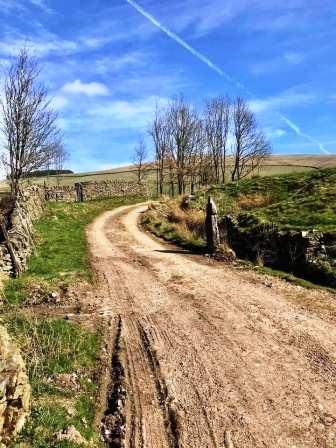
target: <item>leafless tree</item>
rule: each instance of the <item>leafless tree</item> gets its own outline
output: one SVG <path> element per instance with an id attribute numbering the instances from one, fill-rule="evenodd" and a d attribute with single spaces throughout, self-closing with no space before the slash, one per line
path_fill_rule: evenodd
<path id="1" fill-rule="evenodd" d="M 186 184 L 186 180 L 190 166 L 190 159 L 196 147 L 199 136 L 198 131 L 200 120 L 195 109 L 191 106 L 181 97 L 172 101 L 168 107 L 168 124 L 171 137 L 171 144 L 170 149 L 171 157 L 174 161 L 176 168 L 176 174 L 179 194 L 185 193 Z"/>
<path id="2" fill-rule="evenodd" d="M 65 148 L 61 139 L 55 141 L 51 148 L 52 154 L 53 159 L 56 172 L 56 176 L 58 185 L 60 184 L 60 179 L 61 179 L 60 175 L 62 170 L 63 170 L 65 161 L 69 159 L 69 155 Z"/>
<path id="3" fill-rule="evenodd" d="M 45 87 L 38 80 L 40 72 L 37 63 L 29 53 L 27 49 L 23 49 L 11 66 L 6 76 L 4 84 L 4 96 L 1 102 L 1 128 L 4 139 L 3 149 L 1 158 L 9 178 L 12 196 L 16 198 L 20 191 L 20 181 L 22 176 L 47 165 L 48 161 L 53 157 L 52 147 L 55 141 L 59 139 L 59 132 L 56 124 L 57 116 L 50 106 Z"/>
<path id="4" fill-rule="evenodd" d="M 170 135 L 167 118 L 167 112 L 165 108 L 163 108 L 160 110 L 156 106 L 155 116 L 154 120 L 149 131 L 149 133 L 152 137 L 154 145 L 155 151 L 156 166 L 157 174 L 157 194 L 162 196 L 163 192 L 165 171 L 165 166 L 169 155 L 170 141 Z"/>
<path id="5" fill-rule="evenodd" d="M 233 157 L 234 161 L 232 173 L 231 175 L 232 181 L 238 181 L 242 178 L 248 175 L 261 165 L 264 160 L 271 155 L 271 145 L 263 133 L 257 129 L 257 124 L 253 113 L 249 108 L 247 103 L 242 98 L 238 97 L 234 104 L 233 113 L 233 130 L 234 136 Z"/>
<path id="6" fill-rule="evenodd" d="M 136 168 L 138 181 L 140 183 L 142 182 L 145 170 L 145 163 L 147 159 L 148 155 L 146 144 L 142 138 L 139 138 L 139 142 L 138 143 L 134 149 L 133 160 L 133 162 Z"/>
<path id="7" fill-rule="evenodd" d="M 203 153 L 204 155 L 204 149 L 206 146 L 206 138 L 203 124 L 202 120 L 196 118 L 194 125 L 193 135 L 190 149 L 188 152 L 188 172 L 190 183 L 190 193 L 194 195 L 196 185 L 200 177 L 200 173 L 202 158 Z"/>
<path id="8" fill-rule="evenodd" d="M 231 106 L 230 101 L 227 97 L 218 97 L 207 101 L 205 113 L 205 129 L 207 142 L 212 160 L 214 175 L 214 179 L 217 183 L 221 182 L 225 183 L 228 139 L 230 127 Z"/>

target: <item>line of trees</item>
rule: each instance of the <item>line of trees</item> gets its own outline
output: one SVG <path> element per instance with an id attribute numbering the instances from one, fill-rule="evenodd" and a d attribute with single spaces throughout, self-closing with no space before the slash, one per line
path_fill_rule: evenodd
<path id="1" fill-rule="evenodd" d="M 57 115 L 52 109 L 46 88 L 39 81 L 40 70 L 36 61 L 30 54 L 27 49 L 22 49 L 6 75 L 3 87 L 3 95 L 0 101 L 1 118 L 0 123 L 3 140 L 1 156 L 1 161 L 7 173 L 11 189 L 11 194 L 15 199 L 20 193 L 20 181 L 32 172 L 42 168 L 49 169 L 53 166 L 57 171 L 61 170 L 67 157 L 67 153 L 64 147 L 61 133 L 57 125 Z"/>
<path id="2" fill-rule="evenodd" d="M 207 185 L 214 183 L 225 183 L 229 176 L 232 181 L 238 181 L 247 176 L 259 168 L 271 153 L 271 146 L 266 136 L 258 127 L 255 117 L 248 104 L 243 98 L 239 97 L 232 101 L 227 97 L 218 97 L 206 101 L 204 109 L 201 114 L 182 97 L 171 100 L 167 106 L 156 109 L 154 120 L 149 131 L 154 144 L 157 175 L 158 194 L 164 194 L 164 185 L 169 183 L 171 195 L 185 193 L 188 186 L 192 194 L 196 186 Z"/>

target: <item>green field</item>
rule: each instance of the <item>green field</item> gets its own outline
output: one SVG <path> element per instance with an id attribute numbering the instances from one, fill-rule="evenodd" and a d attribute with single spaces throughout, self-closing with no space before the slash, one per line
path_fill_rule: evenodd
<path id="1" fill-rule="evenodd" d="M 264 176 L 287 174 L 295 172 L 305 172 L 320 168 L 336 167 L 336 156 L 327 156 L 289 155 L 287 156 L 272 156 L 267 162 L 259 171 L 254 173 Z M 137 180 L 137 173 L 133 166 L 129 165 L 124 167 L 114 168 L 110 170 L 69 174 L 58 176 L 51 176 L 32 178 L 25 181 L 27 184 L 50 185 L 72 185 L 77 182 L 91 181 L 124 180 Z M 156 172 L 152 164 L 149 164 L 144 179 L 151 187 L 152 194 L 156 193 Z M 5 181 L 0 184 L 0 192 L 8 192 L 8 185 Z M 166 189 L 167 194 L 169 190 L 167 184 Z M 229 163 L 228 171 L 230 171 L 230 158 Z"/>

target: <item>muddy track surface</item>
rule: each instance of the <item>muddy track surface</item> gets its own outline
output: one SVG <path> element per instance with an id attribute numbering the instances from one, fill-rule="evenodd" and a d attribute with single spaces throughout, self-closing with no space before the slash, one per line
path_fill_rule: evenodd
<path id="1" fill-rule="evenodd" d="M 227 266 L 210 262 L 164 245 L 140 230 L 138 220 L 146 205 L 119 208 L 101 215 L 87 230 L 92 260 L 101 294 L 97 305 L 102 315 L 109 316 L 112 330 L 111 381 L 102 427 L 107 447 L 197 448 L 280 447 L 336 447 L 336 332 L 334 323 L 290 302 L 280 289 L 268 287 Z"/>

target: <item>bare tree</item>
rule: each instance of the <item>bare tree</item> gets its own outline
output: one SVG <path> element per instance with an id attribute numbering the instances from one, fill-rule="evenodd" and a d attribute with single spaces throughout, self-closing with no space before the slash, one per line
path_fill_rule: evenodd
<path id="1" fill-rule="evenodd" d="M 62 170 L 63 170 L 65 161 L 69 159 L 69 155 L 64 146 L 61 139 L 58 140 L 56 140 L 54 144 L 51 148 L 56 174 L 57 182 L 59 186 L 60 182 L 60 178 L 61 179 L 60 175 Z"/>
<path id="2" fill-rule="evenodd" d="M 159 111 L 157 106 L 156 108 L 155 117 L 151 127 L 149 133 L 152 137 L 154 143 L 156 164 L 157 176 L 157 194 L 163 195 L 163 187 L 164 183 L 165 167 L 167 159 L 169 154 L 170 142 L 170 134 L 166 114 L 166 109 Z"/>
<path id="3" fill-rule="evenodd" d="M 171 144 L 170 149 L 171 157 L 174 161 L 176 168 L 176 172 L 178 188 L 178 193 L 181 194 L 185 193 L 186 179 L 190 165 L 190 161 L 191 155 L 195 149 L 199 135 L 198 131 L 200 120 L 195 109 L 186 103 L 182 96 L 181 98 L 173 100 L 168 107 L 168 124 L 171 137 Z"/>
<path id="4" fill-rule="evenodd" d="M 225 183 L 226 171 L 227 147 L 230 125 L 231 106 L 230 101 L 227 97 L 218 97 L 207 101 L 205 115 L 205 127 L 207 142 L 212 160 L 214 172 L 214 179 L 217 183 L 221 182 Z"/>
<path id="5" fill-rule="evenodd" d="M 190 150 L 188 152 L 188 173 L 190 181 L 190 193 L 194 194 L 197 181 L 200 177 L 200 173 L 202 157 L 204 153 L 205 143 L 205 135 L 203 123 L 201 119 L 196 119 L 194 124 L 194 128 Z"/>
<path id="6" fill-rule="evenodd" d="M 141 183 L 143 179 L 145 168 L 145 163 L 147 159 L 148 155 L 146 144 L 142 138 L 139 138 L 139 142 L 138 143 L 134 149 L 133 160 L 133 162 L 136 168 L 137 174 L 138 182 Z"/>
<path id="7" fill-rule="evenodd" d="M 238 181 L 242 178 L 248 175 L 261 165 L 264 160 L 271 155 L 271 146 L 264 134 L 260 131 L 258 131 L 256 121 L 253 113 L 249 108 L 247 103 L 242 98 L 238 97 L 234 104 L 233 113 L 234 138 L 233 155 L 234 163 L 231 178 L 232 176 L 232 181 Z"/>
<path id="8" fill-rule="evenodd" d="M 4 96 L 1 102 L 1 128 L 4 139 L 4 144 L 1 158 L 9 178 L 12 196 L 16 198 L 20 191 L 20 181 L 22 176 L 47 165 L 53 156 L 52 145 L 60 137 L 56 123 L 57 116 L 50 106 L 45 87 L 38 80 L 40 72 L 37 63 L 24 48 L 8 71 L 4 85 Z"/>

